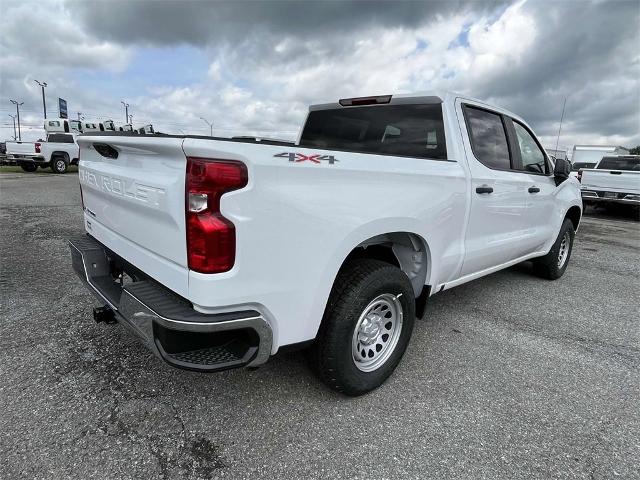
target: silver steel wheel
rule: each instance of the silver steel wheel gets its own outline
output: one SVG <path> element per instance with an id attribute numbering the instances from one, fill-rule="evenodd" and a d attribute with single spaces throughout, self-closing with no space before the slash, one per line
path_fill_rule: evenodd
<path id="1" fill-rule="evenodd" d="M 59 171 L 63 171 L 65 168 L 65 164 L 64 160 L 58 160 L 55 162 L 56 170 Z"/>
<path id="2" fill-rule="evenodd" d="M 571 243 L 571 239 L 570 232 L 566 231 L 564 235 L 560 244 L 558 256 L 558 268 L 562 268 L 566 262 L 568 256 Z"/>
<path id="3" fill-rule="evenodd" d="M 357 368 L 362 371 L 369 372 L 376 370 L 385 363 L 394 351 L 399 339 L 402 330 L 403 318 L 403 310 L 398 296 L 390 294 L 382 294 L 369 303 L 360 316 L 354 330 L 352 342 L 352 358 Z"/>

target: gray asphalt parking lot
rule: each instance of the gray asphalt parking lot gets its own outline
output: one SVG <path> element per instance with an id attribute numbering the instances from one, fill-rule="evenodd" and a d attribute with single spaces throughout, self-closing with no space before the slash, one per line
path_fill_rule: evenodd
<path id="1" fill-rule="evenodd" d="M 301 353 L 280 354 L 256 371 L 238 370 L 209 375 L 173 369 L 160 363 L 120 327 L 96 325 L 90 316 L 94 300 L 71 272 L 66 238 L 83 231 L 77 175 L 0 174 L 1 223 L 0 422 L 0 473 L 6 478 L 640 478 L 640 329 L 638 325 L 640 261 L 640 224 L 632 218 L 602 214 L 584 217 L 566 276 L 553 283 L 535 278 L 526 263 L 431 297 L 424 318 L 417 321 L 409 349 L 395 374 L 379 390 L 358 398 L 346 398 L 326 389 L 310 372 Z"/>

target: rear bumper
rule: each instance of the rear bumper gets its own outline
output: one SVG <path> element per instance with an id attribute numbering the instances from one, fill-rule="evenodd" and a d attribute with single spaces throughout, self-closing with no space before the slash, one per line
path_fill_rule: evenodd
<path id="1" fill-rule="evenodd" d="M 272 331 L 269 324 L 257 311 L 249 310 L 216 314 L 203 314 L 194 310 L 188 301 L 146 277 L 89 235 L 85 235 L 69 240 L 73 268 L 83 282 L 99 299 L 113 310 L 118 321 L 138 337 L 154 354 L 167 363 L 178 368 L 207 372 L 217 371 L 245 366 L 257 366 L 268 360 L 272 344 Z M 136 281 L 122 284 L 113 276 L 122 271 Z"/>
<path id="2" fill-rule="evenodd" d="M 29 162 L 44 163 L 44 157 L 36 155 L 20 154 L 8 154 L 6 159 L 18 162 Z"/>
<path id="3" fill-rule="evenodd" d="M 640 205 L 640 194 L 635 193 L 613 192 L 600 191 L 585 188 L 581 189 L 582 202 L 591 202 L 614 203 L 636 205 Z"/>

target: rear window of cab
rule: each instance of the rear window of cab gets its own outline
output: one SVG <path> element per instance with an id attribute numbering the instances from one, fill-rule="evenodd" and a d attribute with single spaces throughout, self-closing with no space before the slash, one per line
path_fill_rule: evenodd
<path id="1" fill-rule="evenodd" d="M 310 112 L 301 137 L 300 146 L 308 148 L 331 149 L 362 153 L 366 153 L 443 160 L 447 158 L 442 109 L 440 104 L 416 105 L 378 105 L 340 108 L 319 110 Z"/>
<path id="2" fill-rule="evenodd" d="M 615 170 L 640 171 L 640 157 L 604 157 L 600 162 L 597 167 L 597 169 Z"/>

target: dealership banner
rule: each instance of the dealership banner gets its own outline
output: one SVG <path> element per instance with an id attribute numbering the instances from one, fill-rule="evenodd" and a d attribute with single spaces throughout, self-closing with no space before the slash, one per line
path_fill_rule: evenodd
<path id="1" fill-rule="evenodd" d="M 68 118 L 67 103 L 68 102 L 64 99 L 60 98 L 58 99 L 59 107 L 59 117 L 62 118 Z"/>

